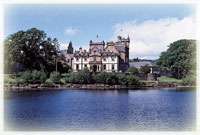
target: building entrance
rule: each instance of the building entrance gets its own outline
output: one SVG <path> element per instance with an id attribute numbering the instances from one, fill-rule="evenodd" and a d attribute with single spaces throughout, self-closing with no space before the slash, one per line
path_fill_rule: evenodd
<path id="1" fill-rule="evenodd" d="M 97 65 L 93 65 L 93 72 L 96 72 L 97 70 Z"/>

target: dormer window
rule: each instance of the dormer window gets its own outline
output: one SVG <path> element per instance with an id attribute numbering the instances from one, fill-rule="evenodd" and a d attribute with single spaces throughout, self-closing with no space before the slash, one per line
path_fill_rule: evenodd
<path id="1" fill-rule="evenodd" d="M 87 61 L 87 58 L 85 58 L 85 61 Z"/>
<path id="2" fill-rule="evenodd" d="M 105 61 L 106 61 L 106 58 L 102 59 Z"/>
<path id="3" fill-rule="evenodd" d="M 79 58 L 76 58 L 77 61 L 79 61 Z"/>
<path id="4" fill-rule="evenodd" d="M 96 51 L 94 51 L 94 55 L 96 55 Z"/>

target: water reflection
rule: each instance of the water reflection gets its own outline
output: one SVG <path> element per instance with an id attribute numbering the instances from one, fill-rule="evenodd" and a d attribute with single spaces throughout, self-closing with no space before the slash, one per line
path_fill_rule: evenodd
<path id="1" fill-rule="evenodd" d="M 22 130 L 27 131 L 40 130 L 44 131 L 48 130 L 59 131 L 86 131 L 90 130 L 95 131 L 103 131 L 101 130 L 110 131 L 114 130 L 121 131 L 125 131 L 132 130 L 130 131 L 159 130 L 195 130 L 196 111 L 195 106 L 196 104 L 195 91 L 188 88 L 178 89 L 171 88 L 169 89 L 152 89 L 148 90 L 144 89 L 136 90 L 93 90 L 69 90 L 33 91 L 9 92 L 5 92 L 4 101 L 4 121 L 6 126 L 4 130 Z"/>

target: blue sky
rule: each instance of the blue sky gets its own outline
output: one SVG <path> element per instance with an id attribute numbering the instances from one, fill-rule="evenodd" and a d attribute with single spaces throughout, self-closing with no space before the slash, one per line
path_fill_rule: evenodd
<path id="1" fill-rule="evenodd" d="M 132 40 L 132 51 L 130 57 L 134 57 L 155 59 L 159 56 L 159 52 L 154 52 L 156 53 L 148 55 L 144 52 L 134 52 L 134 48 L 142 45 L 138 44 L 141 42 L 148 44 L 148 42 L 142 40 L 138 41 L 141 37 L 137 37 L 137 31 L 133 31 L 136 29 L 143 29 L 143 32 L 145 32 L 144 28 L 147 26 L 142 26 L 151 21 L 155 24 L 158 29 L 160 25 L 156 22 L 162 22 L 162 19 L 169 19 L 165 21 L 171 20 L 168 25 L 172 26 L 175 22 L 177 24 L 183 20 L 187 17 L 191 17 L 194 18 L 195 14 L 195 9 L 194 5 L 183 5 L 173 4 L 164 5 L 156 4 L 152 5 L 148 4 L 144 5 L 136 4 L 129 4 L 131 5 L 123 4 L 109 4 L 105 5 L 99 4 L 96 5 L 90 4 L 75 5 L 71 4 L 28 4 L 5 4 L 4 27 L 4 38 L 9 35 L 20 30 L 26 30 L 34 27 L 45 31 L 47 35 L 53 38 L 56 37 L 61 45 L 61 49 L 65 49 L 69 41 L 73 41 L 73 46 L 77 49 L 81 46 L 87 48 L 89 45 L 89 40 L 99 41 L 103 40 L 107 41 L 115 38 L 115 36 L 120 34 L 125 36 L 130 33 Z M 121 28 L 125 29 L 121 34 L 117 31 Z M 96 34 L 100 35 L 98 39 L 96 39 Z M 165 50 L 166 48 L 161 49 L 160 52 Z M 134 35 L 137 39 L 137 41 L 134 40 Z M 183 25 L 187 25 L 186 21 Z M 166 26 L 164 29 L 168 28 L 167 24 Z M 177 33 L 176 37 L 180 37 Z M 153 42 L 149 41 L 149 45 Z M 144 36 L 147 33 L 143 33 Z M 160 44 L 162 43 L 160 40 Z M 187 37 L 190 38 L 191 36 Z"/>

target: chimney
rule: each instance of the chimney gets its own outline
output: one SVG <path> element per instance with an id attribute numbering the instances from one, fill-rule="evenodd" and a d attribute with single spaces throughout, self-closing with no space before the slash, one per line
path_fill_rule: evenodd
<path id="1" fill-rule="evenodd" d="M 82 47 L 81 48 L 80 46 L 79 51 L 82 52 Z"/>
<path id="2" fill-rule="evenodd" d="M 121 36 L 117 36 L 117 39 L 120 40 L 123 38 Z"/>

